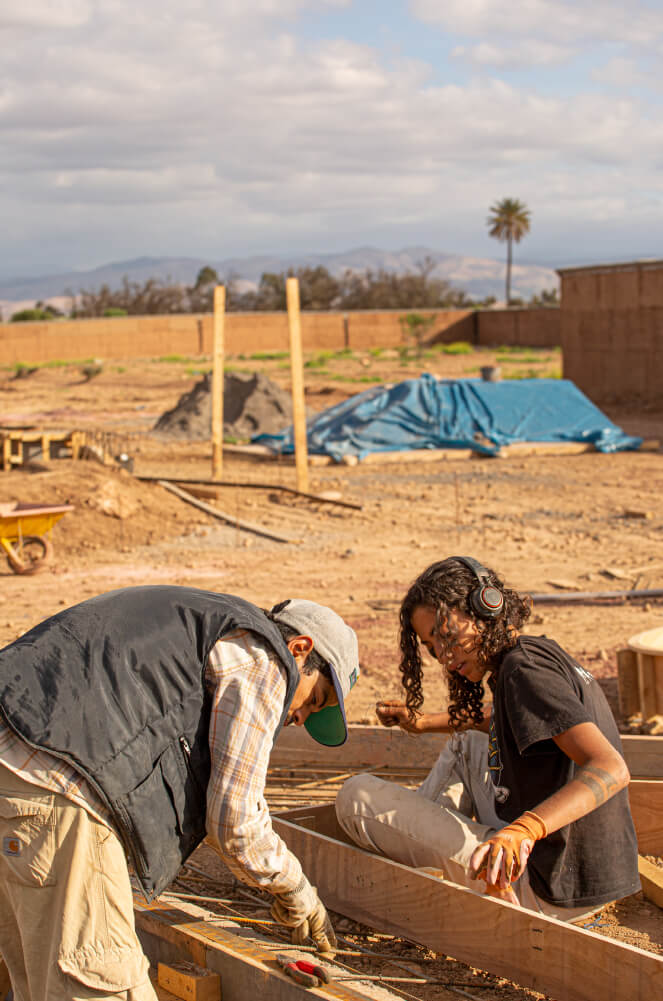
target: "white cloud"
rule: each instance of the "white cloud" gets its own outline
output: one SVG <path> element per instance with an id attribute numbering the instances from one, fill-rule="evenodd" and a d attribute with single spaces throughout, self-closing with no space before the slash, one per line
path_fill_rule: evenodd
<path id="1" fill-rule="evenodd" d="M 448 31 L 468 36 L 521 38 L 531 36 L 554 40 L 566 44 L 576 44 L 582 40 L 627 42 L 647 45 L 663 31 L 663 12 L 660 7 L 634 0 L 627 5 L 618 0 L 523 0 L 517 3 L 503 0 L 410 0 L 410 8 L 415 16 L 429 23 L 442 25 Z"/>
<path id="2" fill-rule="evenodd" d="M 522 43 L 514 45 L 483 42 L 469 46 L 456 46 L 452 51 L 453 57 L 471 65 L 482 68 L 487 66 L 512 70 L 527 67 L 553 66 L 568 62 L 573 56 L 573 46 L 543 42 L 535 39 L 524 39 Z"/>
<path id="3" fill-rule="evenodd" d="M 375 48 L 340 38 L 323 42 L 298 40 L 294 16 L 299 9 L 349 6 L 349 0 L 278 0 L 248 0 L 227 5 L 198 0 L 185 8 L 171 0 L 146 0 L 132 7 L 127 0 L 96 0 L 88 19 L 66 32 L 43 32 L 36 60 L 34 30 L 16 31 L 15 43 L 4 51 L 0 74 L 0 138 L 4 154 L 0 174 L 0 214 L 3 219 L 3 252 L 14 259 L 17 247 L 98 246 L 97 263 L 112 253 L 198 253 L 202 247 L 215 247 L 220 258 L 252 243 L 284 250 L 292 240 L 325 250 L 333 239 L 356 239 L 349 234 L 403 233 L 410 243 L 426 230 L 439 232 L 438 245 L 457 250 L 461 233 L 483 232 L 488 204 L 507 194 L 524 199 L 533 210 L 533 229 L 565 219 L 574 227 L 583 219 L 662 220 L 663 188 L 659 167 L 663 123 L 639 98 L 578 91 L 573 97 L 541 96 L 534 87 L 515 87 L 485 73 L 467 84 L 433 84 L 430 68 L 418 61 L 387 62 Z M 466 57 L 493 67 L 506 51 L 515 61 L 519 46 L 482 41 L 467 47 Z M 565 45 L 526 34 L 522 49 L 551 64 L 565 57 Z M 469 16 L 497 4 L 465 3 Z M 532 8 L 551 7 L 551 2 L 525 5 L 524 21 L 533 18 Z M 460 4 L 452 0 L 443 10 L 460 11 Z"/>
<path id="4" fill-rule="evenodd" d="M 86 0 L 5 0 L 0 8 L 0 28 L 45 28 L 50 29 L 79 27 L 89 21 L 91 13 L 91 3 Z"/>

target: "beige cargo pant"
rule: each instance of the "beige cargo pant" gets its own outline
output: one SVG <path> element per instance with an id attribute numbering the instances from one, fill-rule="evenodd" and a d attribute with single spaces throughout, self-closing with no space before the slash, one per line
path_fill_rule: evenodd
<path id="1" fill-rule="evenodd" d="M 495 812 L 495 790 L 488 768 L 488 737 L 477 730 L 451 736 L 428 776 L 417 790 L 411 790 L 369 774 L 359 774 L 346 781 L 339 792 L 336 803 L 337 818 L 344 831 L 360 846 L 409 866 L 441 870 L 446 878 L 477 893 L 484 893 L 485 883 L 470 876 L 470 860 L 474 849 L 504 825 Z M 560 908 L 541 899 L 533 892 L 526 870 L 513 886 L 521 906 L 568 922 L 587 918 L 601 908 Z"/>
<path id="2" fill-rule="evenodd" d="M 29 784 L 0 764 L 0 952 L 8 967 L 15 1001 L 157 1001 L 148 973 L 148 963 L 136 936 L 129 876 L 124 852 L 114 832 L 64 797 Z"/>

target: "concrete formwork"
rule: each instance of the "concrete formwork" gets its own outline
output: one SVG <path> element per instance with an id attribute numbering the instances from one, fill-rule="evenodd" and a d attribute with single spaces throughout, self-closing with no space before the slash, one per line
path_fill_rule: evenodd
<path id="1" fill-rule="evenodd" d="M 663 398 L 663 261 L 637 261 L 629 263 L 560 270 L 562 293 L 561 324 L 564 376 L 572 380 L 591 398 L 598 402 L 634 399 L 653 402 Z"/>

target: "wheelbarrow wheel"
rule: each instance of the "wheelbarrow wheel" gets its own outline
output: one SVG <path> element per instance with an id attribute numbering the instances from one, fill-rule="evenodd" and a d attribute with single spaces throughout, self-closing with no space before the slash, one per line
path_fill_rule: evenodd
<path id="1" fill-rule="evenodd" d="M 32 575 L 43 569 L 51 559 L 53 555 L 53 547 L 51 541 L 41 536 L 24 536 L 20 548 L 14 546 L 14 553 L 7 553 L 8 564 L 15 573 L 21 575 Z"/>

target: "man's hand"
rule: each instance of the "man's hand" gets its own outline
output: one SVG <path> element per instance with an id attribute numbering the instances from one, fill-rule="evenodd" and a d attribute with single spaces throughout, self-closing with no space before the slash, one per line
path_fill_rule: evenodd
<path id="1" fill-rule="evenodd" d="M 296 890 L 277 895 L 271 909 L 272 916 L 279 923 L 291 929 L 291 939 L 294 944 L 303 945 L 310 936 L 313 940 L 318 950 L 332 959 L 338 946 L 336 938 L 331 922 L 324 906 L 317 895 L 316 888 L 311 886 L 306 878 L 302 876 L 302 880 Z"/>
<path id="2" fill-rule="evenodd" d="M 421 732 L 420 722 L 421 718 L 421 713 L 413 720 L 410 715 L 406 705 L 396 701 L 381 701 L 376 704 L 376 713 L 381 724 L 387 727 L 399 726 L 402 730 L 412 733 L 417 733 Z"/>
<path id="3" fill-rule="evenodd" d="M 527 811 L 518 818 L 475 849 L 470 860 L 470 871 L 474 879 L 483 878 L 489 886 L 496 886 L 505 891 L 523 872 L 532 849 L 536 841 L 546 837 L 547 833 L 545 823 L 533 812 Z"/>

